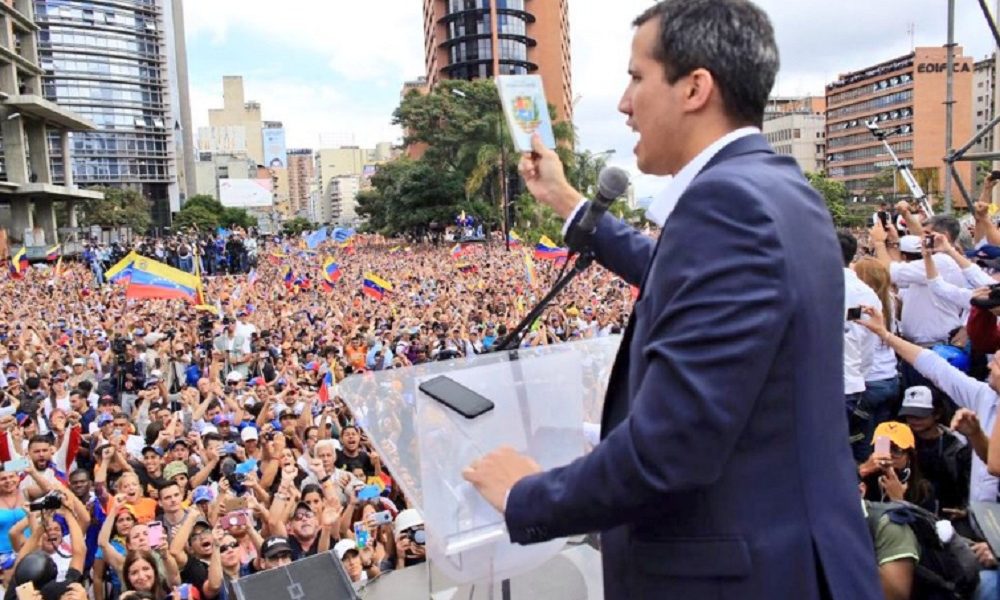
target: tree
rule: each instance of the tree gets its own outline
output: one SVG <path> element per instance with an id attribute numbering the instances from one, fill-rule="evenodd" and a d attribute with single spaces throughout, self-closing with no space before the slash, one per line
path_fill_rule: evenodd
<path id="1" fill-rule="evenodd" d="M 844 227 L 848 225 L 848 213 L 846 203 L 848 192 L 843 182 L 831 180 L 822 172 L 815 173 L 807 171 L 806 177 L 810 184 L 824 199 L 836 227 Z"/>
<path id="2" fill-rule="evenodd" d="M 297 217 L 285 222 L 282 227 L 283 233 L 289 236 L 299 236 L 302 232 L 311 230 L 313 226 L 309 220 L 302 217 Z"/>
<path id="3" fill-rule="evenodd" d="M 218 227 L 238 227 L 247 228 L 257 225 L 257 219 L 248 214 L 246 210 L 241 208 L 224 207 L 218 200 L 208 195 L 195 195 L 188 199 L 173 221 L 176 229 L 190 229 L 195 227 L 203 231 L 214 230 Z"/>
<path id="4" fill-rule="evenodd" d="M 874 201 L 880 196 L 888 194 L 895 194 L 895 180 L 896 174 L 894 168 L 885 168 L 873 177 L 867 180 L 865 188 L 863 192 L 868 201 Z"/>
<path id="5" fill-rule="evenodd" d="M 105 188 L 94 190 L 104 193 L 104 199 L 92 201 L 83 204 L 80 216 L 80 225 L 86 227 L 95 225 L 103 227 L 127 227 L 137 233 L 145 233 L 149 228 L 152 222 L 151 213 L 151 203 L 137 191 L 130 189 Z"/>

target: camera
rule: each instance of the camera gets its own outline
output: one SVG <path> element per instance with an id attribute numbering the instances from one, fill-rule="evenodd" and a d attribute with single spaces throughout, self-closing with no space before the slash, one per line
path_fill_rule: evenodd
<path id="1" fill-rule="evenodd" d="M 933 249 L 935 245 L 935 239 L 933 234 L 929 234 L 924 237 L 923 243 L 925 248 Z"/>
<path id="2" fill-rule="evenodd" d="M 111 343 L 111 348 L 116 357 L 117 365 L 122 366 L 127 362 L 127 358 L 126 354 L 129 341 L 125 338 L 119 335 L 114 338 Z"/>
<path id="3" fill-rule="evenodd" d="M 32 512 L 47 510 L 57 510 L 63 506 L 62 499 L 58 492 L 50 492 L 49 493 L 29 504 L 29 510 Z"/>
<path id="4" fill-rule="evenodd" d="M 993 181 L 1000 181 L 1000 170 L 994 170 L 989 174 L 989 179 Z"/>
<path id="5" fill-rule="evenodd" d="M 405 531 L 405 537 L 409 538 L 413 543 L 420 545 L 426 545 L 426 534 L 425 530 L 421 528 L 422 529 L 410 529 Z"/>

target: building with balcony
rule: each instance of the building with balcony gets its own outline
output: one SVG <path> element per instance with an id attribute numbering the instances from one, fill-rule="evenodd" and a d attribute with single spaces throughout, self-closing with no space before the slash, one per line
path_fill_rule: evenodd
<path id="1" fill-rule="evenodd" d="M 783 97 L 770 99 L 766 112 L 762 131 L 776 153 L 793 157 L 799 165 L 803 172 L 822 172 L 825 168 L 826 136 L 825 102 L 824 98 L 808 97 L 794 98 Z"/>
<path id="2" fill-rule="evenodd" d="M 870 181 L 885 169 L 895 169 L 896 165 L 881 143 L 872 135 L 865 123 L 874 121 L 882 130 L 895 130 L 899 133 L 887 139 L 901 162 L 910 168 L 926 193 L 940 197 L 944 189 L 945 155 L 946 48 L 941 47 L 922 47 L 909 54 L 843 75 L 826 87 L 826 155 L 827 173 L 833 179 L 843 182 L 851 195 L 862 196 Z M 973 112 L 971 108 L 973 71 L 973 59 L 962 55 L 962 47 L 956 47 L 954 74 L 954 139 L 957 145 L 971 137 Z M 966 162 L 955 165 L 968 190 L 972 181 L 972 164 Z M 896 192 L 909 193 L 899 177 Z M 957 186 L 953 186 L 953 198 L 961 198 Z"/>
<path id="3" fill-rule="evenodd" d="M 289 211 L 293 217 L 311 218 L 310 203 L 310 191 L 315 182 L 315 169 L 312 149 L 290 149 L 287 151 L 288 165 Z"/>
<path id="4" fill-rule="evenodd" d="M 996 62 L 995 57 L 991 56 L 975 63 L 974 68 L 972 93 L 973 129 L 973 135 L 987 125 L 994 117 L 994 112 L 996 88 Z M 970 150 L 971 152 L 982 153 L 993 151 L 996 126 L 982 137 Z M 956 146 L 963 144 L 967 140 L 956 140 Z"/>
<path id="5" fill-rule="evenodd" d="M 430 90 L 442 79 L 460 79 L 469 80 L 516 74 L 539 74 L 543 78 L 547 101 L 555 106 L 558 120 L 572 120 L 573 105 L 568 8 L 568 0 L 424 0 L 424 31 L 427 86 Z"/>
<path id="6" fill-rule="evenodd" d="M 6 230 L 6 239 L 12 243 L 27 246 L 30 254 L 44 251 L 44 247 L 59 242 L 59 225 L 56 220 L 57 204 L 66 204 L 69 220 L 61 226 L 76 227 L 76 213 L 79 203 L 102 198 L 102 193 L 80 190 L 75 184 L 72 171 L 66 177 L 61 170 L 62 158 L 73 154 L 70 132 L 86 132 L 94 130 L 94 124 L 83 116 L 42 97 L 43 73 L 39 59 L 39 27 L 35 22 L 32 0 L 0 0 L 0 136 L 2 140 L 2 162 L 0 166 L 0 221 Z"/>
<path id="7" fill-rule="evenodd" d="M 136 189 L 151 202 L 154 225 L 168 226 L 171 213 L 179 210 L 183 199 L 194 191 L 193 146 L 181 0 L 33 0 L 36 20 L 40 28 L 38 49 L 44 97 L 75 111 L 93 123 L 97 129 L 73 136 L 72 179 L 82 187 L 119 187 Z M 58 181 L 64 180 L 64 155 L 55 151 L 52 156 L 53 177 Z"/>

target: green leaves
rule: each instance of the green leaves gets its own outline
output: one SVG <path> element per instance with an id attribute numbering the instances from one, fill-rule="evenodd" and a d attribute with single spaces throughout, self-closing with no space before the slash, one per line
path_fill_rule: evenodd
<path id="1" fill-rule="evenodd" d="M 145 233 L 151 225 L 151 203 L 138 192 L 130 189 L 107 188 L 95 190 L 104 193 L 104 200 L 92 201 L 83 204 L 80 217 L 80 223 L 84 226 L 97 225 L 103 227 L 128 227 L 138 233 Z"/>
<path id="2" fill-rule="evenodd" d="M 848 226 L 849 218 L 846 203 L 848 195 L 847 189 L 842 182 L 831 180 L 822 172 L 817 173 L 807 172 L 805 175 L 810 184 L 825 200 L 827 207 L 834 221 L 835 226 L 840 227 Z"/>
<path id="3" fill-rule="evenodd" d="M 257 219 L 248 214 L 246 210 L 241 208 L 224 207 L 220 202 L 211 196 L 205 195 L 196 195 L 188 199 L 173 221 L 176 229 L 191 229 L 195 227 L 202 231 L 213 230 L 220 226 L 228 228 L 237 227 L 247 228 L 257 225 Z"/>

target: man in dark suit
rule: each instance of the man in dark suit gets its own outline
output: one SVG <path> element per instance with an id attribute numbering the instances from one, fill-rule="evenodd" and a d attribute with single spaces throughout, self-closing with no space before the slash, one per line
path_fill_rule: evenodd
<path id="1" fill-rule="evenodd" d="M 640 137 L 635 152 L 642 172 L 675 177 L 664 194 L 653 202 L 649 214 L 664 225 L 658 242 L 604 215 L 591 242 L 600 263 L 641 289 L 609 382 L 602 423 L 602 440 L 593 452 L 564 467 L 542 473 L 535 462 L 509 449 L 499 449 L 469 466 L 464 475 L 504 515 L 512 541 L 526 543 L 600 530 L 606 598 L 881 599 L 872 543 L 864 523 L 844 417 L 842 356 L 844 312 L 842 263 L 831 217 L 792 159 L 775 155 L 758 130 L 779 63 L 772 29 L 767 15 L 745 0 L 663 0 L 638 18 L 630 65 L 631 80 L 619 107 Z M 586 207 L 565 179 L 559 159 L 535 138 L 535 153 L 522 159 L 520 169 L 533 195 L 573 224 Z"/>

